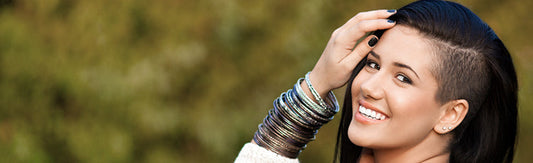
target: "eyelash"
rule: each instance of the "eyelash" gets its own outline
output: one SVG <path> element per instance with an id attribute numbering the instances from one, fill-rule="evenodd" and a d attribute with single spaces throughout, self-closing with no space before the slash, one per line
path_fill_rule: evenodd
<path id="1" fill-rule="evenodd" d="M 412 84 L 412 81 L 406 76 L 402 74 L 398 74 L 396 77 L 396 79 L 397 79 L 402 82 L 404 83 L 411 84 Z M 401 79 L 399 78 L 403 78 L 403 80 Z"/>
<path id="2" fill-rule="evenodd" d="M 380 68 L 379 64 L 378 64 L 375 62 L 371 60 L 367 60 L 366 66 L 367 66 L 373 69 L 379 70 Z M 376 67 L 377 65 L 377 69 Z"/>
<path id="3" fill-rule="evenodd" d="M 397 79 L 401 82 L 408 84 L 412 84 L 412 80 L 405 75 L 403 74 L 399 74 L 396 76 L 396 80 Z M 366 66 L 373 69 L 378 70 L 380 70 L 380 67 L 378 63 L 374 61 L 369 59 L 370 60 L 367 60 Z"/>

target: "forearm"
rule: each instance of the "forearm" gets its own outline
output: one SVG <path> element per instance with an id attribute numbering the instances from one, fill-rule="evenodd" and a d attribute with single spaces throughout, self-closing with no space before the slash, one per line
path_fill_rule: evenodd
<path id="1" fill-rule="evenodd" d="M 321 97 L 315 98 L 312 94 L 313 86 L 303 82 L 306 81 L 302 78 L 295 84 L 293 88 L 281 94 L 273 103 L 273 108 L 258 127 L 258 129 L 254 136 L 253 142 L 262 147 L 277 154 L 290 158 L 297 158 L 298 154 L 305 148 L 306 144 L 314 139 L 318 129 L 323 125 L 330 121 L 338 110 L 338 103 L 332 92 L 326 93 L 325 99 Z M 307 94 L 302 86 L 308 87 Z M 323 105 L 316 102 L 317 101 L 323 101 Z"/>
<path id="2" fill-rule="evenodd" d="M 282 94 L 274 101 L 274 107 L 259 126 L 250 145 L 256 145 L 254 143 L 273 153 L 290 158 L 297 158 L 301 150 L 305 148 L 306 144 L 314 139 L 318 129 L 324 124 L 330 121 L 339 108 L 337 101 L 331 90 L 341 87 L 349 80 L 355 67 L 371 50 L 379 39 L 375 36 L 371 35 L 362 40 L 363 43 L 356 46 L 356 42 L 367 33 L 373 31 L 380 29 L 387 29 L 394 26 L 394 22 L 389 21 L 386 18 L 395 13 L 395 10 L 378 10 L 359 13 L 342 26 L 333 32 L 332 36 L 320 58 L 310 74 L 306 75 L 306 81 L 300 79 L 293 88 Z"/>

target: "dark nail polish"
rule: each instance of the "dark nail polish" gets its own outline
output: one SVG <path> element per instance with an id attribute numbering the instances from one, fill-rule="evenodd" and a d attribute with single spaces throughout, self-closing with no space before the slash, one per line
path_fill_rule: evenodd
<path id="1" fill-rule="evenodd" d="M 386 11 L 390 13 L 395 13 L 397 11 L 394 9 L 390 9 Z"/>
<path id="2" fill-rule="evenodd" d="M 368 44 L 370 47 L 374 47 L 376 44 L 378 40 L 376 37 L 374 37 L 370 40 L 369 40 Z"/>
<path id="3" fill-rule="evenodd" d="M 386 21 L 389 23 L 395 23 L 395 21 L 394 20 L 390 20 L 390 19 Z"/>

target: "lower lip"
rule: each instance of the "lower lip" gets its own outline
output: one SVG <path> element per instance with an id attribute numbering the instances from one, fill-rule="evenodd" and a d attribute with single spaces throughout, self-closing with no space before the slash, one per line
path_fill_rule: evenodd
<path id="1" fill-rule="evenodd" d="M 365 124 L 373 124 L 382 122 L 385 120 L 377 120 L 369 118 L 361 114 L 358 110 L 359 109 L 355 110 L 355 112 L 354 119 L 360 123 Z"/>

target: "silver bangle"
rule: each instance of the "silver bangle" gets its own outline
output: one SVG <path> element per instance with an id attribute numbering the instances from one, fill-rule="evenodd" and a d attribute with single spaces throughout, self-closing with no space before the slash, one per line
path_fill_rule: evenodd
<path id="1" fill-rule="evenodd" d="M 337 112 L 331 112 L 330 109 L 321 106 L 315 102 L 310 98 L 307 95 L 303 90 L 301 86 L 301 82 L 305 79 L 299 79 L 297 84 L 295 84 L 294 89 L 297 95 L 298 99 L 300 99 L 304 105 L 320 113 L 320 114 L 328 117 L 336 113 Z M 331 90 L 330 93 L 332 94 Z M 336 102 L 336 99 L 335 100 Z"/>
<path id="2" fill-rule="evenodd" d="M 292 105 L 293 108 L 302 108 L 300 109 L 304 111 L 304 113 L 308 115 L 314 119 L 322 123 L 325 123 L 329 121 L 328 117 L 324 117 L 324 115 L 322 115 L 314 110 L 306 107 L 302 107 L 298 101 L 297 97 L 296 99 L 291 98 L 287 98 L 288 103 Z M 288 96 L 294 97 L 294 92 L 290 90 L 287 93 L 290 95 Z"/>
<path id="3" fill-rule="evenodd" d="M 310 91 L 317 101 L 318 101 L 319 105 L 325 108 L 327 107 L 325 102 L 324 101 L 320 96 L 318 92 L 316 91 L 312 85 L 312 83 L 311 83 L 309 75 L 312 72 L 308 72 L 305 76 L 305 80 Z"/>
<path id="4" fill-rule="evenodd" d="M 305 149 L 307 143 L 315 139 L 318 129 L 333 118 L 334 114 L 338 112 L 338 103 L 334 94 L 330 91 L 325 101 L 320 98 L 312 86 L 307 82 L 312 93 L 320 104 L 318 104 L 313 100 L 307 96 L 301 87 L 301 83 L 306 78 L 300 78 L 293 88 L 281 94 L 273 103 L 274 108 L 269 111 L 267 116 L 263 120 L 263 122 L 258 126 L 258 130 L 255 132 L 253 140 L 260 146 L 275 153 L 291 158 L 296 158 L 303 149 Z M 308 79 L 308 73 L 305 77 Z"/>

